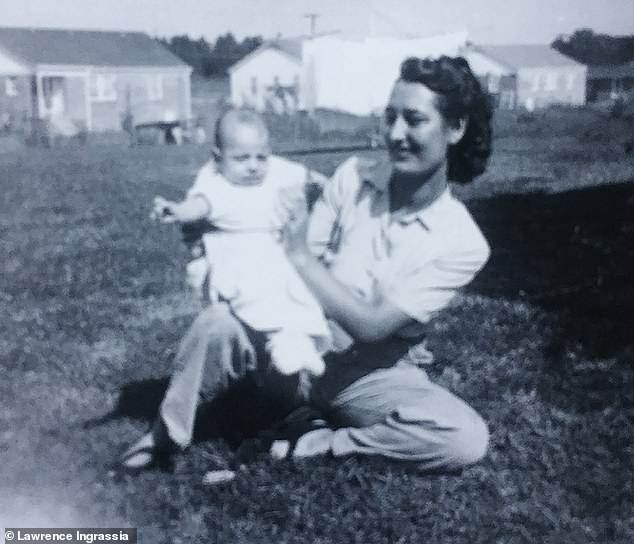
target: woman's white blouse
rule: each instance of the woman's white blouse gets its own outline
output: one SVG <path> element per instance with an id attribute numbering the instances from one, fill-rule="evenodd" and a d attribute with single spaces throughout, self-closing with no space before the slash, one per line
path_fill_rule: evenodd
<path id="1" fill-rule="evenodd" d="M 387 184 L 390 170 L 380 164 L 374 165 L 367 160 L 353 157 L 339 167 L 314 207 L 309 230 L 309 239 L 313 252 L 322 258 L 336 278 L 366 300 L 382 296 L 413 318 L 414 322 L 399 331 L 398 336 L 411 338 L 423 336 L 423 324 L 427 323 L 435 313 L 447 306 L 459 288 L 469 283 L 486 262 L 490 254 L 490 249 L 480 230 L 464 205 L 453 197 L 448 188 L 431 204 L 423 209 L 412 210 L 393 222 L 390 217 Z"/>

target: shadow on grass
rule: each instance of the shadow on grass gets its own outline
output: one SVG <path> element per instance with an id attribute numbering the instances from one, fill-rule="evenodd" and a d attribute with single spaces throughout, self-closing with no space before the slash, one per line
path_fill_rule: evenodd
<path id="1" fill-rule="evenodd" d="M 632 347 L 631 324 L 634 320 L 634 179 L 627 183 L 610 185 L 553 194 L 539 193 L 502 195 L 491 199 L 472 201 L 469 207 L 492 247 L 492 257 L 486 268 L 471 286 L 472 290 L 490 297 L 522 300 L 538 305 L 557 316 L 558 330 L 546 353 L 548 359 L 557 359 L 568 349 L 581 349 L 588 358 L 607 358 L 615 356 Z"/>
<path id="2" fill-rule="evenodd" d="M 253 437 L 284 417 L 292 407 L 273 395 L 257 388 L 253 380 L 245 379 L 230 387 L 222 396 L 213 401 L 201 404 L 197 413 L 194 434 L 194 442 L 202 442 L 221 437 L 233 448 L 237 448 L 246 439 Z M 84 428 L 90 428 L 123 418 L 128 418 L 145 422 L 149 425 L 156 417 L 170 378 L 137 380 L 121 386 L 116 406 L 102 417 L 84 422 Z"/>
<path id="3" fill-rule="evenodd" d="M 607 372 L 597 361 L 614 358 L 623 371 L 632 348 L 631 324 L 634 320 L 634 283 L 631 278 L 634 267 L 634 179 L 632 182 L 553 194 L 541 193 L 501 195 L 490 199 L 472 201 L 469 206 L 492 248 L 491 261 L 469 289 L 489 297 L 524 302 L 541 307 L 553 316 L 554 330 L 546 331 L 545 366 L 541 369 L 538 388 L 544 400 L 562 407 L 573 405 L 583 411 L 603 408 L 623 394 L 624 372 Z M 257 389 L 253 383 L 244 380 L 217 400 L 200 408 L 195 435 L 195 442 L 221 437 L 232 447 L 283 417 L 287 411 L 278 398 L 272 399 Z M 130 418 L 150 422 L 156 415 L 167 385 L 167 378 L 131 382 L 121 388 L 118 403 L 111 413 L 90 424 L 97 424 L 120 418 Z M 571 364 L 570 353 L 580 356 L 582 365 Z"/>

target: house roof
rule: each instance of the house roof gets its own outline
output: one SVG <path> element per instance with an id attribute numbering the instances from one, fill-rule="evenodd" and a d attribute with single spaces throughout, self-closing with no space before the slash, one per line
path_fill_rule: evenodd
<path id="1" fill-rule="evenodd" d="M 280 39 L 270 42 L 269 47 L 275 48 L 280 50 L 284 52 L 290 56 L 295 58 L 301 61 L 302 55 L 302 46 L 303 38 L 296 38 L 294 39 Z"/>
<path id="2" fill-rule="evenodd" d="M 262 45 L 229 67 L 229 71 L 232 72 L 249 62 L 252 59 L 265 51 L 273 49 L 278 51 L 292 60 L 298 63 L 301 63 L 302 57 L 302 40 L 287 39 L 283 40 L 279 39 L 263 43 Z"/>
<path id="3" fill-rule="evenodd" d="M 612 65 L 588 65 L 588 79 L 602 79 L 625 78 L 634 78 L 634 61 L 622 64 Z"/>
<path id="4" fill-rule="evenodd" d="M 133 67 L 138 66 L 157 66 L 182 67 L 189 66 L 173 54 L 157 41 L 140 32 L 123 32 L 71 30 L 32 28 L 14 28 L 0 27 L 0 48 L 15 58 L 31 65 L 41 64 L 64 65 L 113 66 Z"/>
<path id="5" fill-rule="evenodd" d="M 560 53 L 548 45 L 534 44 L 526 44 L 524 45 L 514 44 L 512 45 L 485 45 L 471 46 L 476 50 L 503 64 L 512 69 L 549 67 L 584 66 L 572 59 Z"/>
<path id="6" fill-rule="evenodd" d="M 331 35 L 338 34 L 337 32 L 326 32 L 313 35 L 299 36 L 292 38 L 278 38 L 264 42 L 261 46 L 256 49 L 232 65 L 228 71 L 233 71 L 264 51 L 272 49 L 278 50 L 296 62 L 301 63 L 302 57 L 303 43 L 307 40 L 318 38 Z"/>

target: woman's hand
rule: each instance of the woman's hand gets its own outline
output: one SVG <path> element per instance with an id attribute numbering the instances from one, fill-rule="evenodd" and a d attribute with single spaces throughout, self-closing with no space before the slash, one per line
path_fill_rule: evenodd
<path id="1" fill-rule="evenodd" d="M 296 267 L 306 264 L 307 260 L 311 258 L 311 255 L 307 241 L 308 222 L 308 214 L 304 211 L 300 217 L 292 216 L 282 229 L 282 239 L 284 247 L 289 258 Z"/>
<path id="2" fill-rule="evenodd" d="M 282 241 L 289 258 L 296 266 L 302 264 L 311 256 L 307 240 L 308 222 L 309 216 L 304 191 L 292 190 L 282 190 L 279 195 L 279 203 L 277 213 L 280 223 L 283 225 L 281 230 L 282 236 Z"/>

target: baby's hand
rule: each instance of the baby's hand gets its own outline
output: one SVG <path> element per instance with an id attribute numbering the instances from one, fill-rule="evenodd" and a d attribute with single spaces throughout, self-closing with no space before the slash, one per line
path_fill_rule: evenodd
<path id="1" fill-rule="evenodd" d="M 174 208 L 174 203 L 165 199 L 164 197 L 156 196 L 153 202 L 153 208 L 150 217 L 153 220 L 157 220 L 163 223 L 172 223 L 178 220 L 177 219 Z"/>
<path id="2" fill-rule="evenodd" d="M 307 176 L 307 183 L 319 186 L 323 189 L 329 181 L 329 178 L 319 172 L 313 170 L 309 170 Z"/>

